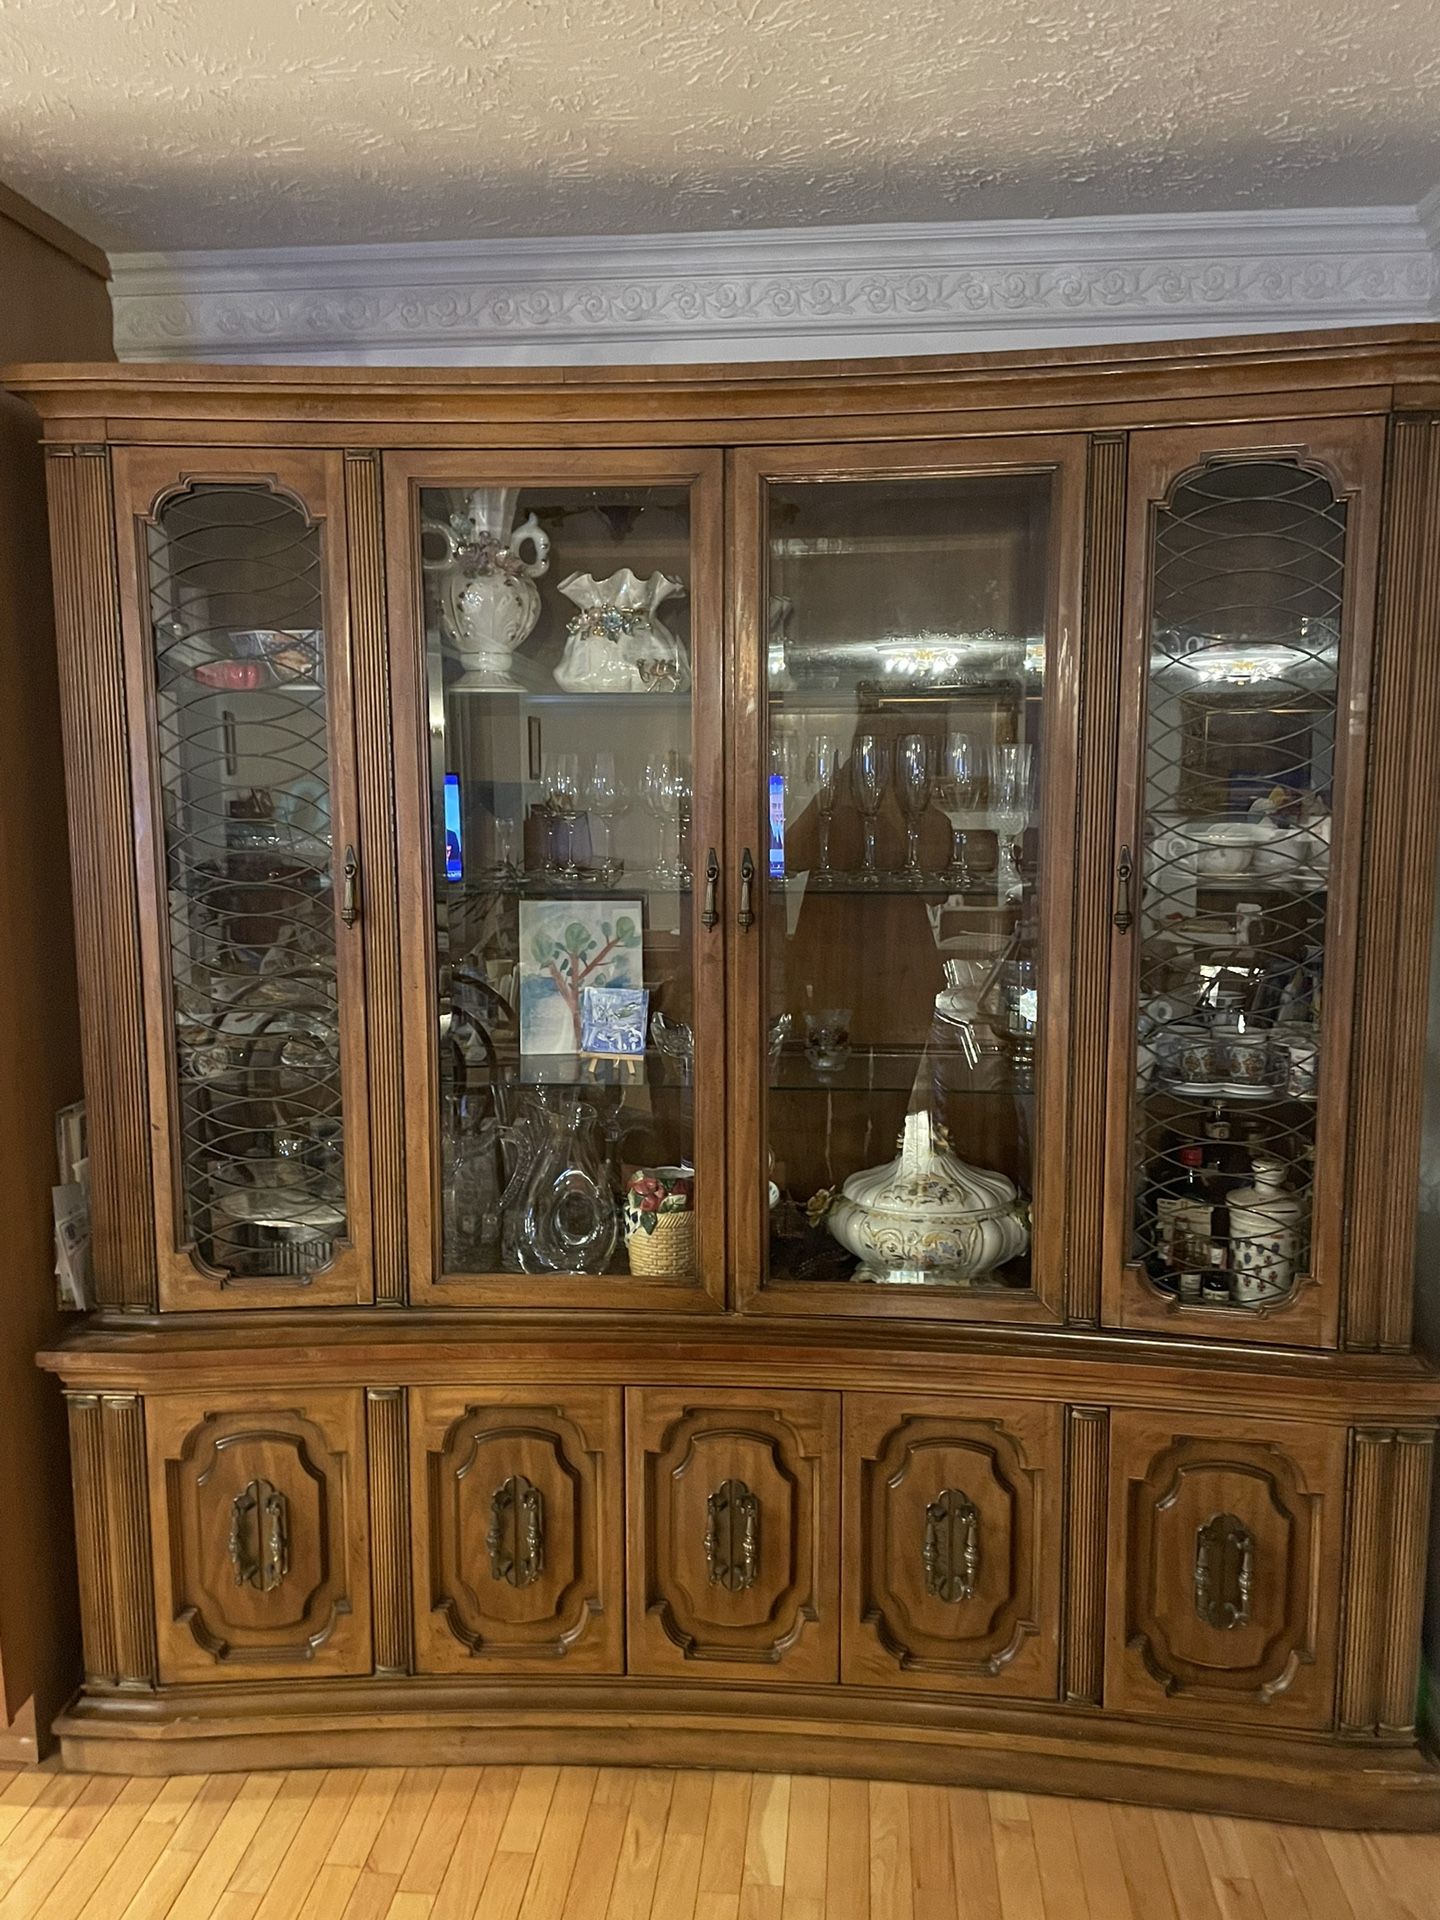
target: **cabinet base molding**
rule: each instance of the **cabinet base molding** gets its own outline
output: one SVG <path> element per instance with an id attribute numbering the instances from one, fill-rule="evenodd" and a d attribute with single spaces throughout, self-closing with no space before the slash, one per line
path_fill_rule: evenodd
<path id="1" fill-rule="evenodd" d="M 220 1689 L 161 1690 L 147 1697 L 83 1693 L 55 1724 L 65 1765 L 79 1772 L 149 1776 L 262 1769 L 498 1764 L 716 1767 L 874 1778 L 1064 1795 L 1333 1827 L 1413 1831 L 1440 1828 L 1440 1767 L 1413 1747 L 1358 1747 L 1336 1740 L 1156 1728 L 1142 1720 L 1080 1716 L 1045 1708 L 999 1710 L 910 1697 L 856 1701 L 849 1689 L 771 1689 L 629 1681 L 519 1685 L 410 1681 L 302 1682 L 286 1688 L 284 1707 L 251 1688 L 243 1701 Z"/>

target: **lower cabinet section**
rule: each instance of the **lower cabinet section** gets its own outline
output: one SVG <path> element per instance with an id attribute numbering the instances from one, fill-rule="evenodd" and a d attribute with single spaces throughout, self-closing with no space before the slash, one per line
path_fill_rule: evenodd
<path id="1" fill-rule="evenodd" d="M 627 1394 L 630 1671 L 658 1675 L 725 1669 L 793 1681 L 833 1681 L 837 1678 L 839 1590 L 838 1511 L 840 1400 L 837 1394 L 786 1390 L 769 1396 L 732 1390 L 636 1389 Z"/>
<path id="2" fill-rule="evenodd" d="M 1344 1430 L 1245 1418 L 1170 1418 L 1145 1412 L 1121 1412 L 1111 1421 L 1110 1577 L 1105 1704 L 1126 1712 L 1319 1728 L 1333 1723 L 1343 1581 L 1342 1537 L 1346 1440 Z"/>
<path id="3" fill-rule="evenodd" d="M 844 1681 L 1054 1699 L 1058 1691 L 1061 1546 L 1063 1537 L 1062 1408 L 1053 1405 L 994 1402 L 979 1407 L 951 1400 L 856 1394 L 846 1396 L 844 1456 L 844 1564 L 847 1577 L 843 1611 L 842 1674 Z"/>
<path id="4" fill-rule="evenodd" d="M 624 1672 L 622 1448 L 620 1390 L 576 1387 L 555 1390 L 422 1388 L 411 1393 L 412 1505 L 414 1535 L 416 1659 L 421 1672 L 495 1671 L 618 1674 Z"/>
<path id="5" fill-rule="evenodd" d="M 371 1669 L 365 1430 L 360 1390 L 248 1393 L 238 1408 L 219 1395 L 154 1396 L 145 1406 L 157 1621 L 158 1671 L 162 1683 L 363 1673 Z"/>
<path id="6" fill-rule="evenodd" d="M 1307 1420 L 969 1392 L 532 1381 L 467 1382 L 447 1348 L 424 1385 L 370 1384 L 176 1391 L 70 1390 L 87 1689 L 60 1727 L 73 1765 L 145 1771 L 263 1764 L 426 1764 L 429 1751 L 515 1759 L 775 1765 L 1089 1792 L 1293 1818 L 1325 1818 L 1411 1826 L 1440 1815 L 1440 1773 L 1421 1758 L 1414 1727 L 1434 1422 Z"/>

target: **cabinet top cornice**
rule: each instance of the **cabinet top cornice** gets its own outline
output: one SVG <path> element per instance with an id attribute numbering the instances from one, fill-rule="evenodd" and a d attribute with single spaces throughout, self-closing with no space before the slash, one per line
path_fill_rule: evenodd
<path id="1" fill-rule="evenodd" d="M 1314 412 L 1321 395 L 1330 413 L 1440 407 L 1440 322 L 1415 325 L 888 360 L 678 366 L 421 368 L 185 363 L 23 364 L 0 369 L 0 383 L 24 397 L 46 418 L 52 440 L 173 438 L 174 424 L 206 423 L 213 438 L 229 438 L 224 426 L 260 421 L 286 424 L 285 438 L 354 443 L 356 427 L 376 427 L 375 444 L 394 442 L 399 425 L 408 444 L 489 437 L 504 427 L 511 443 L 562 437 L 567 426 L 610 422 L 626 437 L 715 443 L 762 439 L 798 416 L 807 416 L 807 438 L 865 437 L 990 427 L 992 419 L 1038 427 L 1126 425 L 1213 416 L 1217 403 L 1298 396 L 1302 412 Z"/>

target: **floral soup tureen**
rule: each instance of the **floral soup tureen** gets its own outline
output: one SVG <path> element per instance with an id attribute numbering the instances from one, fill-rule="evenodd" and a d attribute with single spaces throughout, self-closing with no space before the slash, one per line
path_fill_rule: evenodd
<path id="1" fill-rule="evenodd" d="M 975 1280 L 1024 1252 L 1030 1243 L 1028 1207 L 1006 1175 L 969 1166 L 950 1151 L 944 1131 L 926 1110 L 907 1115 L 896 1158 L 888 1164 L 851 1175 L 825 1215 L 830 1233 L 862 1262 L 858 1279 L 915 1284 L 955 1284 Z"/>

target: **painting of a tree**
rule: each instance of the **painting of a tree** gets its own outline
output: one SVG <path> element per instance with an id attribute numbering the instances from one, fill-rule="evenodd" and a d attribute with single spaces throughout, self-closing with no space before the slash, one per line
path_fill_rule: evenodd
<path id="1" fill-rule="evenodd" d="M 641 903 L 637 901 L 522 901 L 520 905 L 521 1017 L 521 1048 L 523 1052 L 578 1053 L 581 1033 L 580 994 L 587 986 L 640 986 L 643 982 Z"/>

